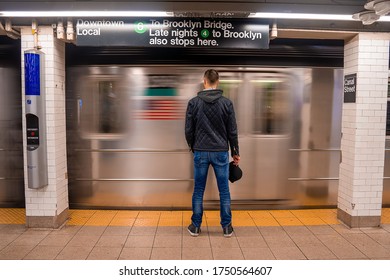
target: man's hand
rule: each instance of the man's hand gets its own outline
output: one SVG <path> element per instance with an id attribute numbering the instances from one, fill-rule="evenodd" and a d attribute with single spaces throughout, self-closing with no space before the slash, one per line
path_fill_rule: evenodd
<path id="1" fill-rule="evenodd" d="M 233 157 L 234 165 L 238 165 L 240 161 L 240 156 L 238 155 L 234 155 Z"/>

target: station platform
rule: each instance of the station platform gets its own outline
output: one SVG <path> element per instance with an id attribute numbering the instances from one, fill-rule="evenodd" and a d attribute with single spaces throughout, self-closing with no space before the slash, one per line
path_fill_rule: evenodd
<path id="1" fill-rule="evenodd" d="M 192 238 L 187 231 L 187 227 L 190 222 L 191 211 L 144 211 L 116 210 L 69 210 L 70 216 L 66 224 L 60 229 L 31 229 L 25 227 L 25 210 L 17 208 L 1 208 L 0 213 L 0 260 L 85 260 L 242 260 L 323 260 L 390 259 L 390 208 L 383 208 L 382 213 L 382 225 L 378 228 L 367 228 L 351 229 L 340 223 L 336 217 L 337 209 L 283 210 L 255 210 L 233 211 L 233 221 L 234 233 L 231 238 L 224 238 L 219 223 L 219 211 L 206 211 L 200 236 Z"/>

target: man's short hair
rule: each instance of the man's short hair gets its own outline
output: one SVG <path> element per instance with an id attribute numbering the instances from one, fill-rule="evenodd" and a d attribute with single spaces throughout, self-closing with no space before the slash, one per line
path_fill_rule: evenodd
<path id="1" fill-rule="evenodd" d="M 206 70 L 204 74 L 204 78 L 211 84 L 214 84 L 219 80 L 219 76 L 218 72 L 214 69 L 210 69 Z"/>

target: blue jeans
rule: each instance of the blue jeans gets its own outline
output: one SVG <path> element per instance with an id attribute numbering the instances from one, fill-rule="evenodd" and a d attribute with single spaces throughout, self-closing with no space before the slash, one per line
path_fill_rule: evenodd
<path id="1" fill-rule="evenodd" d="M 212 165 L 216 178 L 219 192 L 220 202 L 220 210 L 221 226 L 224 227 L 228 226 L 231 222 L 232 217 L 231 210 L 231 201 L 228 178 L 229 174 L 229 157 L 228 152 L 220 152 L 194 151 L 194 189 L 192 199 L 192 208 L 193 214 L 191 219 L 193 224 L 197 227 L 201 226 L 203 214 L 203 198 L 206 185 L 207 177 L 210 163 Z"/>

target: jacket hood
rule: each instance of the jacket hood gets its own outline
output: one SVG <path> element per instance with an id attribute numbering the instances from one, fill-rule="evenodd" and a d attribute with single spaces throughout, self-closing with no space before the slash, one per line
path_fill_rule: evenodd
<path id="1" fill-rule="evenodd" d="M 199 97 L 203 100 L 208 103 L 213 103 L 221 97 L 223 92 L 221 89 L 212 89 L 210 90 L 205 90 L 198 92 L 198 97 Z"/>

